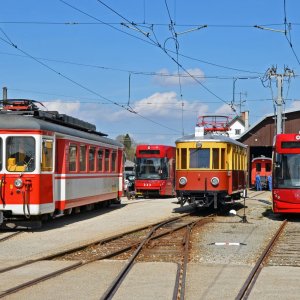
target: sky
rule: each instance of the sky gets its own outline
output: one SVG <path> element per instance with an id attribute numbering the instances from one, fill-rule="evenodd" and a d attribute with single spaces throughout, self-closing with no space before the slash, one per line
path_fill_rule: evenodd
<path id="1" fill-rule="evenodd" d="M 137 143 L 162 144 L 174 145 L 175 140 L 184 135 L 193 133 L 199 116 L 216 114 L 227 115 L 232 119 L 244 111 L 249 111 L 250 125 L 255 123 L 265 116 L 274 112 L 274 101 L 277 97 L 276 76 L 270 76 L 272 67 L 277 68 L 273 74 L 295 76 L 283 76 L 284 110 L 300 109 L 300 86 L 299 82 L 300 58 L 300 1 L 296 0 L 212 0 L 208 1 L 198 0 L 102 0 L 25 0 L 1 1 L 0 20 L 0 87 L 7 87 L 9 98 L 33 99 L 42 102 L 48 110 L 55 110 L 95 124 L 98 130 L 107 134 L 111 138 L 127 134 Z"/>

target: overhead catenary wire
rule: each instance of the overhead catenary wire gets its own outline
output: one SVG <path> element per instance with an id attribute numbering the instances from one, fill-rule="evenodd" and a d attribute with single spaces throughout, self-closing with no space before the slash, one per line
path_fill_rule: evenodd
<path id="1" fill-rule="evenodd" d="M 209 93 L 220 100 L 227 105 L 232 108 L 229 103 L 213 92 L 208 88 L 200 81 L 196 78 L 185 68 L 173 57 L 172 57 L 166 49 L 164 49 L 160 43 L 156 43 L 157 47 L 161 49 L 171 60 L 175 62 L 178 66 L 179 67 L 192 78 L 200 85 Z M 100 0 L 97 0 L 97 2 L 101 4 L 114 13 L 127 22 L 131 23 L 130 22 L 127 18 L 123 16 L 111 7 L 107 5 L 107 4 Z M 132 26 L 134 26 L 137 30 L 138 31 L 144 35 L 151 41 L 154 43 L 156 42 L 151 38 L 149 34 L 145 35 L 145 33 L 133 22 L 131 22 Z M 62 1 L 64 0 L 59 0 Z"/>
<path id="2" fill-rule="evenodd" d="M 1 27 L 0 29 L 3 34 L 4 34 L 7 39 L 7 40 L 4 39 L 0 37 L 0 40 L 5 43 L 13 47 L 22 53 L 38 63 L 47 69 L 51 71 L 84 90 L 88 91 L 88 92 L 97 96 L 102 99 L 111 103 L 131 113 L 138 115 L 139 117 L 144 119 L 152 123 L 173 131 L 177 132 L 178 131 L 165 125 L 155 121 L 149 118 L 144 116 L 133 110 L 112 100 L 107 98 L 91 89 L 87 87 L 58 71 L 46 64 L 36 58 L 30 54 L 23 50 L 14 43 L 11 40 L 7 35 Z"/>

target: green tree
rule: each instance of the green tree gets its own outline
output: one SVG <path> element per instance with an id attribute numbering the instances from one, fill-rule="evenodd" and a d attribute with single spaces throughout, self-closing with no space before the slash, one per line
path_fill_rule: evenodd
<path id="1" fill-rule="evenodd" d="M 120 135 L 116 137 L 116 140 L 124 145 L 124 150 L 126 155 L 126 159 L 133 161 L 134 159 L 136 147 L 136 143 L 135 142 L 129 135 L 130 134 L 126 134 L 124 135 Z"/>

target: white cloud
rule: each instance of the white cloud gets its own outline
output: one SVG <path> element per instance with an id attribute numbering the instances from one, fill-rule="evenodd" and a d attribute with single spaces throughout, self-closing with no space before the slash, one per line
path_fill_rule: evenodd
<path id="1" fill-rule="evenodd" d="M 292 102 L 289 108 L 289 109 L 294 110 L 300 109 L 300 100 L 296 100 Z"/>
<path id="2" fill-rule="evenodd" d="M 154 77 L 154 82 L 162 86 L 178 86 L 179 84 L 178 72 L 175 72 L 171 73 L 166 69 L 161 69 L 158 73 L 162 74 Z M 203 81 L 204 79 L 204 75 L 203 71 L 198 68 L 193 68 L 195 69 L 187 69 L 188 74 L 182 71 L 179 73 L 181 74 L 180 81 L 181 85 L 187 85 L 198 84 L 195 79 L 194 79 L 189 75 L 195 76 L 199 81 Z"/>
<path id="3" fill-rule="evenodd" d="M 61 100 L 53 100 L 55 101 L 47 102 L 43 102 L 44 106 L 50 111 L 57 111 L 62 114 L 65 114 L 73 116 L 74 116 L 75 113 L 77 115 L 80 110 L 80 102 L 64 102 Z"/>
<path id="4" fill-rule="evenodd" d="M 217 114 L 227 115 L 231 115 L 235 112 L 231 109 L 230 105 L 226 104 L 223 104 L 222 106 L 218 108 L 215 112 Z"/>
<path id="5" fill-rule="evenodd" d="M 167 92 L 163 93 L 156 93 L 148 97 L 135 102 L 131 105 L 132 110 L 146 117 L 167 117 L 175 119 L 181 118 L 182 106 L 185 114 L 192 114 L 193 118 L 197 113 L 200 114 L 206 113 L 208 110 L 208 106 L 204 104 L 197 102 L 190 102 L 186 100 L 177 98 L 177 94 L 174 92 Z M 119 111 L 109 116 L 112 118 L 119 118 L 126 115 L 128 118 L 128 112 L 124 110 L 125 111 Z M 133 117 L 135 114 L 132 114 Z"/>

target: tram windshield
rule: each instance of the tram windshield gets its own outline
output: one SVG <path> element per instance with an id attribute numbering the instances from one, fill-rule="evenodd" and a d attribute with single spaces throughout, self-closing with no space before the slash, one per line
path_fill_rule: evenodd
<path id="1" fill-rule="evenodd" d="M 299 188 L 300 186 L 300 154 L 276 154 L 275 158 L 276 158 L 274 169 L 275 175 L 273 181 L 274 179 L 274 187 L 277 188 Z"/>
<path id="2" fill-rule="evenodd" d="M 167 158 L 137 158 L 136 161 L 136 179 L 166 179 L 169 177 L 169 173 L 168 162 Z"/>
<path id="3" fill-rule="evenodd" d="M 13 136 L 6 139 L 6 169 L 10 172 L 30 172 L 34 171 L 35 167 L 35 141 L 33 137 L 27 137 L 23 136 L 21 137 L 17 137 Z"/>

